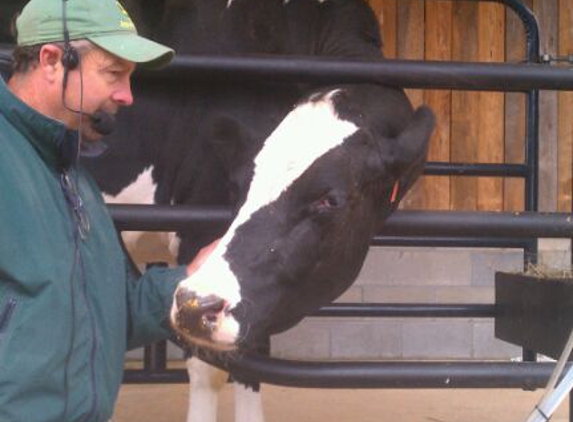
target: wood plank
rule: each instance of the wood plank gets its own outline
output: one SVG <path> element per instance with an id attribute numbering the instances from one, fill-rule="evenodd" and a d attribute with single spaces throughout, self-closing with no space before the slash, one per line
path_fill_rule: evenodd
<path id="1" fill-rule="evenodd" d="M 451 61 L 452 55 L 452 3 L 443 1 L 427 1 L 426 5 L 425 48 L 425 60 L 432 60 Z M 424 95 L 424 103 L 434 111 L 437 120 L 436 129 L 430 144 L 428 159 L 432 161 L 446 162 L 450 161 L 451 121 L 451 110 L 452 92 L 447 90 L 425 90 Z M 450 210 L 450 200 L 451 176 L 425 177 L 421 182 L 421 194 L 423 198 L 423 205 L 425 209 L 444 210 Z"/>
<path id="2" fill-rule="evenodd" d="M 504 147 L 504 93 L 480 92 L 479 97 L 479 118 L 478 159 L 479 163 L 502 163 Z M 505 54 L 504 32 L 505 28 L 505 10 L 502 4 L 480 3 L 478 7 L 478 29 L 479 33 L 478 58 L 479 62 L 503 62 Z M 501 178 L 478 178 L 477 183 L 477 210 L 501 211 L 503 207 L 503 183 Z"/>
<path id="3" fill-rule="evenodd" d="M 540 155 L 539 170 L 539 210 L 549 212 L 557 210 L 558 182 L 557 172 L 558 166 L 557 156 L 558 152 L 557 119 L 558 114 L 557 105 L 558 96 L 557 92 L 543 91 L 540 94 L 540 142 L 539 149 Z M 537 17 L 540 28 L 541 38 L 541 54 L 557 54 L 558 24 L 558 0 L 533 0 L 533 10 Z"/>
<path id="4" fill-rule="evenodd" d="M 504 154 L 506 163 L 522 164 L 525 160 L 525 147 L 526 125 L 525 121 L 526 109 L 525 95 L 520 93 L 507 93 L 505 97 L 505 149 Z M 513 11 L 506 9 L 506 62 L 519 63 L 525 59 L 525 32 L 521 21 Z M 516 179 L 504 178 L 504 211 L 522 211 L 524 207 L 524 193 L 525 185 L 523 179 Z M 532 0 L 524 1 L 528 6 L 532 8 Z"/>
<path id="5" fill-rule="evenodd" d="M 425 17 L 424 2 L 417 0 L 401 0 L 398 4 L 397 12 L 398 22 L 397 55 L 400 59 L 424 60 L 424 39 Z M 406 90 L 408 96 L 415 106 L 420 106 L 423 102 L 423 90 Z"/>
<path id="6" fill-rule="evenodd" d="M 478 120 L 479 112 L 479 92 L 454 91 L 452 95 L 451 150 L 451 159 L 455 162 L 476 162 L 478 155 L 477 148 L 478 144 L 479 124 Z M 478 56 L 478 4 L 473 2 L 453 2 L 452 46 L 452 60 L 459 61 L 476 61 Z M 453 177 L 451 183 L 451 208 L 455 210 L 477 210 L 477 179 L 470 177 Z"/>
<path id="7" fill-rule="evenodd" d="M 382 40 L 383 49 L 383 53 L 386 58 L 396 58 L 397 50 L 397 0 L 368 0 L 368 3 L 377 17 L 380 27 L 380 32 Z"/>
<path id="8" fill-rule="evenodd" d="M 558 98 L 559 103 L 558 130 L 558 200 L 557 211 L 562 212 L 572 212 L 573 145 L 573 92 L 560 92 Z M 561 0 L 559 4 L 559 55 L 568 55 L 573 53 L 573 1 L 569 0 Z"/>
<path id="9" fill-rule="evenodd" d="M 422 60 L 424 57 L 424 43 L 425 13 L 424 2 L 419 0 L 400 0 L 397 5 L 397 20 L 398 24 L 397 51 L 397 57 L 404 59 L 415 59 Z M 422 186 L 420 182 L 415 184 L 406 197 L 402 200 L 402 208 L 417 209 L 423 208 L 424 202 Z M 415 108 L 424 103 L 424 94 L 422 90 L 405 90 Z"/>

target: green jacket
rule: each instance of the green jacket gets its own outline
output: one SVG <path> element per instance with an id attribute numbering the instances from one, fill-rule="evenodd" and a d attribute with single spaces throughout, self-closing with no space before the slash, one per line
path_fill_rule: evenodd
<path id="1" fill-rule="evenodd" d="M 106 421 L 111 417 L 122 376 L 125 351 L 170 336 L 168 316 L 176 283 L 184 278 L 185 268 L 168 269 L 154 268 L 142 276 L 135 274 L 121 248 L 112 222 L 94 182 L 83 170 L 69 169 L 69 178 L 77 184 L 90 227 L 85 239 L 79 236 L 77 215 L 69 205 L 78 199 L 69 188 L 63 189 L 60 156 L 62 140 L 77 142 L 77 134 L 69 131 L 63 125 L 36 112 L 14 96 L 0 78 L 0 422 L 91 422 Z M 72 198 L 67 201 L 64 191 Z"/>

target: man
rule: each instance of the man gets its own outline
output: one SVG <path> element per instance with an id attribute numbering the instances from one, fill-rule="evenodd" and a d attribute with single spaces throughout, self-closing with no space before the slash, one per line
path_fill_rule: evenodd
<path id="1" fill-rule="evenodd" d="M 155 268 L 140 276 L 133 272 L 120 246 L 111 220 L 95 183 L 81 168 L 78 151 L 100 139 L 109 130 L 118 108 L 131 105 L 130 77 L 137 63 L 150 67 L 164 66 L 173 56 L 173 50 L 138 36 L 130 17 L 115 0 L 30 0 L 17 20 L 18 45 L 14 55 L 14 73 L 6 83 L 0 80 L 0 234 L 0 422 L 105 422 L 111 417 L 122 376 L 125 350 L 169 337 L 168 315 L 175 285 L 200 263 L 200 257 L 187 268 L 165 269 Z"/>

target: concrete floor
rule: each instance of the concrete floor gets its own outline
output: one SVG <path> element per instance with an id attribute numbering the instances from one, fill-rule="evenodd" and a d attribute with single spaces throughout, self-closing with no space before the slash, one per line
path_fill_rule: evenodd
<path id="1" fill-rule="evenodd" d="M 262 389 L 265 415 L 268 422 L 330 422 L 334 421 L 353 422 L 524 422 L 543 391 L 527 392 L 519 390 L 330 390 L 300 389 L 263 385 Z M 113 422 L 184 422 L 188 397 L 187 385 L 124 385 L 121 390 Z M 229 384 L 222 393 L 219 405 L 220 413 L 219 422 L 233 422 L 233 388 Z M 551 420 L 555 422 L 569 422 L 568 403 L 563 403 Z"/>

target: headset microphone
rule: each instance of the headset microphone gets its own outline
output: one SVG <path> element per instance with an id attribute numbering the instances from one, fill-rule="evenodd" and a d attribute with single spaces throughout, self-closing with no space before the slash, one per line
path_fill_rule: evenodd
<path id="1" fill-rule="evenodd" d="M 94 130 L 100 134 L 105 136 L 110 134 L 114 129 L 116 121 L 115 116 L 102 110 L 95 111 L 95 113 L 88 115 L 91 120 L 91 125 Z"/>
<path id="2" fill-rule="evenodd" d="M 66 6 L 67 0 L 62 0 L 62 18 L 64 42 L 64 47 L 61 61 L 64 68 L 62 95 L 63 104 L 66 109 L 76 114 L 88 116 L 91 122 L 91 127 L 97 132 L 102 135 L 108 135 L 113 131 L 115 124 L 115 116 L 100 109 L 92 114 L 85 112 L 81 107 L 79 111 L 71 108 L 66 104 L 65 93 L 67 86 L 69 71 L 73 70 L 79 67 L 81 72 L 81 61 L 79 53 L 70 43 L 70 37 L 67 25 Z"/>
<path id="3" fill-rule="evenodd" d="M 116 120 L 114 115 L 109 113 L 102 110 L 98 110 L 95 112 L 93 114 L 71 108 L 66 104 L 65 98 L 63 98 L 63 103 L 65 108 L 70 111 L 74 113 L 87 116 L 91 122 L 91 126 L 95 131 L 104 136 L 109 135 L 113 131 L 115 126 Z"/>

